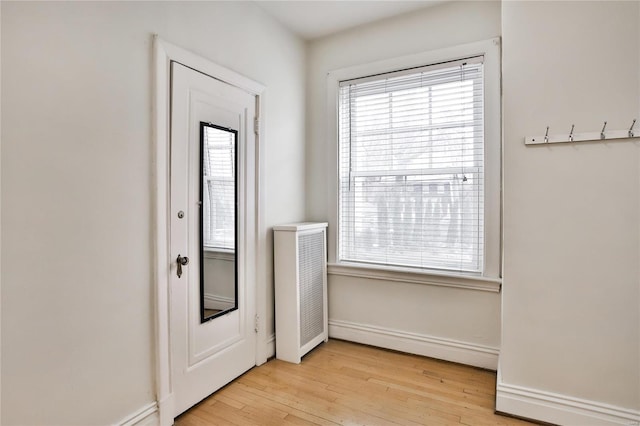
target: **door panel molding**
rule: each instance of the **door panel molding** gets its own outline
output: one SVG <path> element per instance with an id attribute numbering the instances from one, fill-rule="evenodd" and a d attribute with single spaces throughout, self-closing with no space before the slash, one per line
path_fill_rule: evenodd
<path id="1" fill-rule="evenodd" d="M 264 166 L 264 125 L 265 119 L 261 108 L 264 104 L 266 88 L 259 83 L 186 50 L 171 44 L 154 35 L 153 40 L 153 57 L 154 87 L 152 136 L 154 141 L 153 156 L 153 178 L 154 210 L 152 240 L 154 256 L 153 268 L 155 311 L 155 360 L 156 398 L 158 406 L 160 426 L 173 425 L 174 403 L 171 376 L 169 305 L 170 260 L 169 240 L 170 218 L 169 214 L 170 124 L 171 62 L 173 61 L 248 92 L 256 97 L 256 115 L 259 127 L 255 139 L 255 202 L 256 210 L 254 228 L 255 241 L 251 244 L 259 254 L 267 251 L 266 236 L 267 232 L 264 222 L 264 191 L 265 187 Z M 266 319 L 267 300 L 265 256 L 253 256 L 256 261 L 256 308 L 258 332 L 256 343 L 256 366 L 266 362 L 269 344 L 266 334 Z"/>

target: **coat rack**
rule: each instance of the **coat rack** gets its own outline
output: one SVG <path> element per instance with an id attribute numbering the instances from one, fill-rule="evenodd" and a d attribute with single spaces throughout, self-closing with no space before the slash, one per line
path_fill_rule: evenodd
<path id="1" fill-rule="evenodd" d="M 606 130 L 607 123 L 605 120 L 603 127 L 599 133 L 594 132 L 590 133 L 574 133 L 575 125 L 572 124 L 569 133 L 549 135 L 549 126 L 547 126 L 544 136 L 539 136 L 525 137 L 525 145 L 540 145 L 554 143 L 569 143 L 574 142 L 597 141 L 620 139 L 628 139 L 638 137 L 640 137 L 640 133 L 636 136 L 634 132 L 634 127 L 637 119 L 634 119 L 629 129 L 625 130 Z"/>

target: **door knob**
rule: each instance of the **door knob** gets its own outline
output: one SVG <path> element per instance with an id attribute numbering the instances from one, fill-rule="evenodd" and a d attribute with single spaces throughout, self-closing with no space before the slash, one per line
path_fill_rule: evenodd
<path id="1" fill-rule="evenodd" d="M 180 255 L 178 255 L 177 260 L 177 274 L 178 278 L 180 278 L 182 274 L 182 266 L 186 266 L 189 262 L 189 260 L 187 256 L 183 257 Z"/>

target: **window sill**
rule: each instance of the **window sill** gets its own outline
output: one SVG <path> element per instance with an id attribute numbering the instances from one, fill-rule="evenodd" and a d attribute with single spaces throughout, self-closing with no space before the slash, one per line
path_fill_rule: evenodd
<path id="1" fill-rule="evenodd" d="M 327 271 L 329 275 L 345 276 L 417 284 L 447 287 L 490 292 L 499 293 L 501 289 L 501 284 L 502 280 L 499 278 L 490 278 L 472 275 L 468 275 L 440 273 L 432 271 L 428 272 L 419 272 L 398 268 L 388 268 L 356 265 L 347 263 L 333 263 L 328 265 Z"/>

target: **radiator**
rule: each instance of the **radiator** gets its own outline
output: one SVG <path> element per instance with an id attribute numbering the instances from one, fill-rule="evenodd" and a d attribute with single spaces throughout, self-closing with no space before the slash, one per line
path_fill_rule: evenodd
<path id="1" fill-rule="evenodd" d="M 327 282 L 326 263 L 326 223 L 298 223 L 274 227 L 274 266 L 275 286 L 276 358 L 293 363 L 300 363 L 302 356 L 328 338 Z"/>

